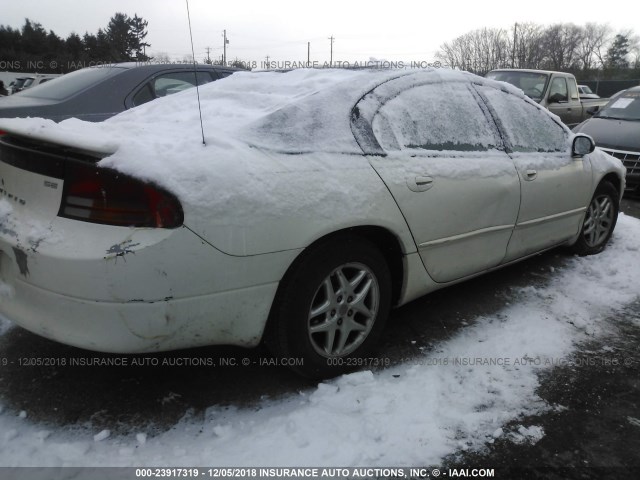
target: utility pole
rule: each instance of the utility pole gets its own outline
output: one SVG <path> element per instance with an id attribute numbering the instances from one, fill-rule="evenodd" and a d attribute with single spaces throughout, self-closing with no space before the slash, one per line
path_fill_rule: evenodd
<path id="1" fill-rule="evenodd" d="M 206 47 L 207 58 L 206 58 L 205 62 L 210 65 L 212 62 L 210 56 L 211 47 Z"/>
<path id="2" fill-rule="evenodd" d="M 308 46 L 307 65 L 308 68 L 310 65 L 310 42 L 308 42 Z"/>
<path id="3" fill-rule="evenodd" d="M 335 39 L 332 35 L 330 38 L 329 36 L 330 42 L 330 67 L 332 66 L 333 50 L 333 43 Z"/>
<path id="4" fill-rule="evenodd" d="M 270 68 L 269 63 L 270 56 L 268 54 L 266 57 L 266 67 L 267 69 Z"/>
<path id="5" fill-rule="evenodd" d="M 517 21 L 514 26 L 514 36 L 512 54 L 512 63 L 511 67 L 515 69 L 515 57 L 517 45 Z"/>
<path id="6" fill-rule="evenodd" d="M 227 29 L 223 30 L 223 65 L 226 66 L 227 62 L 226 48 L 229 43 L 229 41 L 226 36 L 226 30 Z"/>

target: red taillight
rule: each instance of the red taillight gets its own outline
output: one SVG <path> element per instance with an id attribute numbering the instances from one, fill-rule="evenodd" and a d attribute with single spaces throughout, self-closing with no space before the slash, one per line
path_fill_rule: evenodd
<path id="1" fill-rule="evenodd" d="M 62 201 L 58 215 L 67 218 L 96 223 L 121 226 L 163 228 L 176 228 L 183 224 L 184 217 L 182 208 L 177 198 L 168 192 L 151 184 L 145 183 L 113 170 L 69 161 L 66 166 Z"/>

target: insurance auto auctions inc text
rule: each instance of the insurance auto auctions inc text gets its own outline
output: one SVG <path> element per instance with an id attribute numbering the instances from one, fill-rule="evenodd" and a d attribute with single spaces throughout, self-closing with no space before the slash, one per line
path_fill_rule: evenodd
<path id="1" fill-rule="evenodd" d="M 491 478 L 495 476 L 494 469 L 481 468 L 465 469 L 450 469 L 442 470 L 435 468 L 365 468 L 361 467 L 341 468 L 285 468 L 273 467 L 271 468 L 249 468 L 235 469 L 217 468 L 208 470 L 213 477 L 240 478 L 311 478 L 334 479 L 373 478 L 377 479 L 406 478 L 427 478 L 450 477 L 454 478 L 463 477 L 478 477 Z"/>

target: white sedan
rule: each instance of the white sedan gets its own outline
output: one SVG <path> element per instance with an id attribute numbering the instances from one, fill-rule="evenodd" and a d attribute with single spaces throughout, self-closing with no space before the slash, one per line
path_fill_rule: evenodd
<path id="1" fill-rule="evenodd" d="M 295 358 L 296 370 L 311 377 L 331 376 L 349 369 L 354 359 L 369 356 L 381 334 L 390 309 L 430 292 L 558 246 L 569 245 L 579 254 L 599 253 L 614 231 L 625 172 L 620 161 L 597 150 L 589 136 L 571 134 L 554 116 L 506 84 L 447 70 L 299 70 L 286 73 L 239 73 L 200 88 L 202 128 L 195 91 L 188 91 L 133 109 L 98 125 L 71 119 L 58 124 L 43 119 L 11 119 L 0 122 L 0 314 L 28 330 L 63 343 L 103 352 L 152 352 L 215 344 L 253 347 L 264 341 L 278 357 Z"/>

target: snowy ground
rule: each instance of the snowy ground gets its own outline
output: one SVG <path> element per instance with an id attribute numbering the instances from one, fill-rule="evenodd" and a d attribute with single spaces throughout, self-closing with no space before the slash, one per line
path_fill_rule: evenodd
<path id="1" fill-rule="evenodd" d="M 133 428 L 127 434 L 117 434 L 83 425 L 52 427 L 30 419 L 29 405 L 5 405 L 0 391 L 0 466 L 117 466 L 153 465 L 306 466 L 413 466 L 438 465 L 445 456 L 463 450 L 479 450 L 499 437 L 516 442 L 535 442 L 545 434 L 538 425 L 520 426 L 517 419 L 563 406 L 546 404 L 536 393 L 540 372 L 567 362 L 579 343 L 609 332 L 607 319 L 640 296 L 640 220 L 621 215 L 611 246 L 599 256 L 572 259 L 552 273 L 552 279 L 543 286 L 514 289 L 510 305 L 493 315 L 473 318 L 467 326 L 411 362 L 376 372 L 364 371 L 345 376 L 278 400 L 266 400 L 257 408 L 225 408 L 213 405 L 202 415 L 187 415 L 169 430 L 156 434 Z M 0 319 L 0 336 L 12 327 Z"/>

